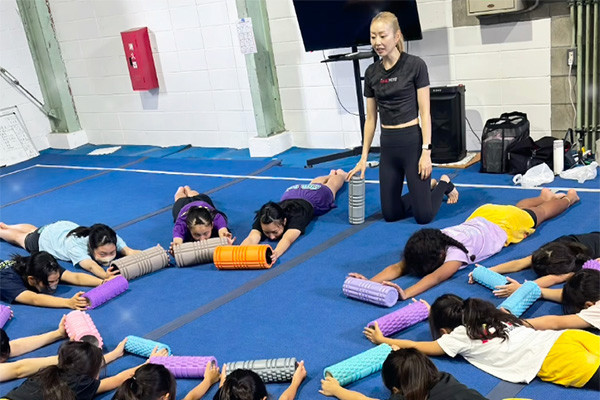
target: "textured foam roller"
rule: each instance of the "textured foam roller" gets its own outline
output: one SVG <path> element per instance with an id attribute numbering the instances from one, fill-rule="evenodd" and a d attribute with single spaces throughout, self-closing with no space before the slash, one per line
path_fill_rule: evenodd
<path id="1" fill-rule="evenodd" d="M 228 374 L 237 369 L 248 369 L 258 374 L 265 383 L 271 383 L 291 381 L 297 366 L 296 358 L 280 358 L 276 359 L 269 359 L 231 362 L 225 364 L 227 373 Z"/>
<path id="2" fill-rule="evenodd" d="M 380 344 L 380 345 L 329 367 L 325 368 L 323 376 L 331 375 L 343 386 L 344 386 L 377 372 L 381 370 L 383 363 L 392 350 L 390 346 L 386 344 Z"/>
<path id="3" fill-rule="evenodd" d="M 212 262 L 215 249 L 219 246 L 223 246 L 228 245 L 227 238 L 221 238 L 220 237 L 201 241 L 187 242 L 174 246 L 174 258 L 178 267 L 184 267 L 201 264 Z"/>
<path id="4" fill-rule="evenodd" d="M 88 309 L 93 309 L 103 304 L 127 290 L 129 286 L 127 279 L 122 276 L 117 276 L 109 281 L 91 290 L 82 296 L 88 299 L 89 303 Z"/>
<path id="5" fill-rule="evenodd" d="M 351 277 L 347 277 L 342 288 L 344 294 L 349 297 L 371 303 L 388 307 L 394 306 L 398 300 L 398 291 L 392 287 L 375 282 Z"/>
<path id="6" fill-rule="evenodd" d="M 541 295 L 541 288 L 533 281 L 527 281 L 501 304 L 497 308 L 503 308 L 519 318 Z"/>
<path id="7" fill-rule="evenodd" d="M 360 178 L 361 177 L 355 175 L 350 179 L 349 186 L 349 206 L 348 210 L 349 214 L 349 224 L 362 224 L 365 219 L 365 180 Z"/>
<path id="8" fill-rule="evenodd" d="M 138 253 L 115 260 L 110 264 L 119 270 L 120 274 L 128 280 L 134 279 L 140 276 L 154 272 L 167 266 L 169 262 L 169 257 L 166 251 L 159 245 Z"/>
<path id="9" fill-rule="evenodd" d="M 384 336 L 389 336 L 418 323 L 428 318 L 429 312 L 426 305 L 419 301 L 412 303 L 393 312 L 385 315 L 380 318 L 370 322 L 367 326 L 374 326 L 376 321 Z"/>
<path id="10" fill-rule="evenodd" d="M 217 361 L 215 357 L 210 356 L 206 357 L 192 356 L 159 356 L 150 358 L 150 363 L 163 365 L 177 378 L 203 378 L 206 367 L 209 363 L 214 362 L 217 366 Z"/>
<path id="11" fill-rule="evenodd" d="M 88 335 L 96 337 L 98 341 L 98 347 L 103 348 L 103 341 L 101 336 L 90 315 L 83 311 L 75 310 L 67 314 L 65 321 L 65 329 L 69 338 L 73 341 L 81 341 L 81 338 Z"/>
<path id="12" fill-rule="evenodd" d="M 271 261 L 272 249 L 270 245 L 249 245 L 247 246 L 220 246 L 215 249 L 213 257 L 213 262 L 218 269 L 269 269 L 272 265 Z"/>
<path id="13" fill-rule="evenodd" d="M 484 267 L 479 266 L 475 268 L 472 273 L 473 280 L 482 285 L 492 290 L 496 290 L 496 287 L 504 285 L 508 283 L 506 277 L 496 272 Z"/>
<path id="14" fill-rule="evenodd" d="M 592 269 L 600 271 L 600 262 L 597 261 L 593 259 L 592 259 L 585 262 L 582 267 L 584 269 Z"/>
<path id="15" fill-rule="evenodd" d="M 154 348 L 158 346 L 158 350 L 163 348 L 167 349 L 169 355 L 171 355 L 171 350 L 168 345 L 150 340 L 136 336 L 131 335 L 127 337 L 127 341 L 125 345 L 125 351 L 144 357 L 150 357 Z"/>
<path id="16" fill-rule="evenodd" d="M 11 314 L 11 308 L 7 306 L 3 305 L 0 305 L 0 328 L 3 328 L 7 322 L 10 318 Z"/>

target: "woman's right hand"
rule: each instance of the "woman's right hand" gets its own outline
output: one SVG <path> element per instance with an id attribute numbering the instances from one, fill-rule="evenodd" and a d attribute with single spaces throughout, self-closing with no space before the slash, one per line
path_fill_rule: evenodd
<path id="1" fill-rule="evenodd" d="M 352 272 L 348 274 L 348 277 L 350 277 L 363 280 L 369 280 L 365 276 L 359 273 Z"/>
<path id="2" fill-rule="evenodd" d="M 347 175 L 346 181 L 350 181 L 351 177 L 353 176 L 359 172 L 360 172 L 360 178 L 364 180 L 367 163 L 366 159 L 361 158 L 356 165 Z"/>

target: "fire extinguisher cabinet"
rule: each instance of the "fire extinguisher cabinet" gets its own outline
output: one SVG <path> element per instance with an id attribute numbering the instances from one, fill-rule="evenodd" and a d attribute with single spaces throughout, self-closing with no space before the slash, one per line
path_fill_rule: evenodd
<path id="1" fill-rule="evenodd" d="M 132 84 L 133 90 L 140 91 L 144 91 L 154 89 L 159 87 L 158 79 L 155 66 L 147 27 L 143 27 L 121 32 L 121 35 L 125 53 L 128 68 Z"/>

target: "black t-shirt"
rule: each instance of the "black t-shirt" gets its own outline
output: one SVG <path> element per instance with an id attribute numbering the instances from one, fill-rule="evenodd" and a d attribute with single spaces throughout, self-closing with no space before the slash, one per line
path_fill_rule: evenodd
<path id="1" fill-rule="evenodd" d="M 429 392 L 428 400 L 486 400 L 486 397 L 482 396 L 479 392 L 469 388 L 456 380 L 453 376 L 445 372 L 441 372 L 441 378 Z M 390 397 L 390 400 L 405 400 L 405 397 L 400 394 L 395 394 Z"/>
<path id="2" fill-rule="evenodd" d="M 399 125 L 413 120 L 418 117 L 417 90 L 430 85 L 427 67 L 424 61 L 419 57 L 403 52 L 394 66 L 386 71 L 381 60 L 370 65 L 366 70 L 364 79 L 365 83 L 364 92 L 365 97 L 370 98 L 375 97 L 377 103 L 382 125 Z"/>
<path id="3" fill-rule="evenodd" d="M 100 384 L 100 381 L 86 376 L 69 376 L 67 379 L 67 383 L 76 395 L 76 400 L 92 400 L 95 396 Z M 19 386 L 3 397 L 10 400 L 43 400 L 43 395 L 41 390 L 40 383 L 33 377 L 28 379 Z"/>
<path id="4" fill-rule="evenodd" d="M 590 232 L 592 233 L 584 234 L 568 235 L 562 236 L 554 240 L 554 242 L 574 242 L 582 244 L 590 250 L 592 259 L 600 258 L 600 232 Z"/>
<path id="5" fill-rule="evenodd" d="M 36 288 L 27 285 L 14 269 L 13 270 L 14 261 L 10 260 L 0 262 L 0 300 L 9 303 L 13 303 L 18 296 L 24 291 L 29 290 L 37 292 Z M 60 278 L 66 270 L 60 266 L 59 274 Z"/>
<path id="6" fill-rule="evenodd" d="M 289 229 L 298 229 L 303 235 L 306 228 L 311 221 L 314 215 L 314 209 L 310 202 L 302 199 L 288 199 L 278 203 L 282 208 L 286 216 L 287 222 L 285 228 L 286 232 Z M 263 238 L 264 240 L 264 234 L 257 214 L 254 220 L 252 228 L 261 232 Z"/>

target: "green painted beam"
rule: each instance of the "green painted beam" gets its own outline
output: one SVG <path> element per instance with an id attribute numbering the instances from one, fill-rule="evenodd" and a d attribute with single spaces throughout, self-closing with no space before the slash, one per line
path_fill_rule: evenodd
<path id="1" fill-rule="evenodd" d="M 251 18 L 258 53 L 245 55 L 246 65 L 253 104 L 258 136 L 267 137 L 285 131 L 278 81 L 273 53 L 268 14 L 265 0 L 236 0 L 239 18 Z"/>
<path id="2" fill-rule="evenodd" d="M 60 51 L 59 45 L 55 32 L 48 3 L 44 0 L 17 0 L 17 2 L 34 63 L 46 107 L 55 118 L 49 118 L 54 133 L 66 133 L 79 131 L 81 128 L 73 101 L 68 82 L 65 66 Z"/>

